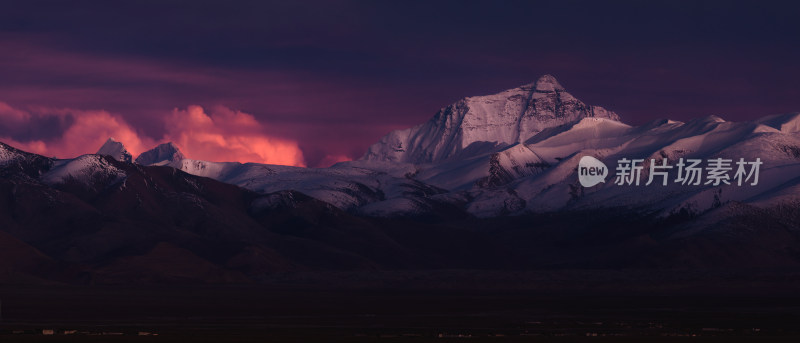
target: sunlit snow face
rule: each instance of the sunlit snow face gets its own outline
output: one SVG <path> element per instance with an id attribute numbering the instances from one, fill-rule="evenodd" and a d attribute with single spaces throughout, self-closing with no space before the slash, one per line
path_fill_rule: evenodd
<path id="1" fill-rule="evenodd" d="M 583 187 L 591 187 L 597 185 L 598 183 L 605 182 L 605 179 L 608 174 L 608 169 L 604 163 L 591 156 L 584 156 L 579 160 L 578 173 L 579 181 Z"/>

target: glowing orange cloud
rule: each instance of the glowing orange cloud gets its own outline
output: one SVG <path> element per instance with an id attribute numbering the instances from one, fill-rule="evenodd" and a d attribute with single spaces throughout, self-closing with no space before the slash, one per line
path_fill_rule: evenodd
<path id="1" fill-rule="evenodd" d="M 61 158 L 71 158 L 82 154 L 93 153 L 110 137 L 123 143 L 127 149 L 134 157 L 159 143 L 171 141 L 177 144 L 186 156 L 196 159 L 219 161 L 251 162 L 300 166 L 305 166 L 303 154 L 296 142 L 265 136 L 264 127 L 250 114 L 221 107 L 216 108 L 211 115 L 207 114 L 202 107 L 193 105 L 184 110 L 175 109 L 164 121 L 166 132 L 163 138 L 158 141 L 140 134 L 120 116 L 104 111 L 86 111 L 66 109 L 38 109 L 37 114 L 16 109 L 0 101 L 0 120 L 9 126 L 20 127 L 31 125 L 31 116 L 71 118 L 70 125 L 58 136 L 43 140 L 37 139 L 21 141 L 8 137 L 0 136 L 1 141 L 24 150 L 48 156 L 55 156 Z"/>
<path id="2" fill-rule="evenodd" d="M 12 107 L 6 103 L 0 101 L 0 118 L 6 123 L 11 123 L 15 124 L 27 122 L 30 118 L 30 114 L 24 111 L 16 109 Z"/>
<path id="3" fill-rule="evenodd" d="M 76 115 L 74 124 L 65 131 L 59 144 L 50 149 L 57 154 L 67 156 L 79 151 L 85 151 L 87 148 L 95 150 L 88 153 L 93 153 L 105 142 L 107 138 L 112 137 L 116 140 L 122 142 L 130 153 L 135 156 L 154 146 L 155 141 L 148 138 L 141 138 L 134 129 L 127 124 L 122 118 L 112 115 L 104 111 L 88 111 Z"/>
<path id="4" fill-rule="evenodd" d="M 251 162 L 300 166 L 305 166 L 303 155 L 297 143 L 292 141 L 264 136 L 263 127 L 252 115 L 242 112 L 219 107 L 209 116 L 201 106 L 193 105 L 184 110 L 175 109 L 171 115 L 166 120 L 167 132 L 163 140 L 175 142 L 187 156 L 196 159 L 215 161 L 230 161 Z"/>
<path id="5" fill-rule="evenodd" d="M 60 136 L 45 140 L 18 141 L 7 137 L 0 137 L 4 141 L 21 149 L 39 154 L 63 158 L 72 157 L 87 153 L 93 153 L 104 143 L 107 138 L 112 137 L 124 143 L 128 151 L 134 155 L 139 154 L 155 144 L 154 140 L 147 138 L 140 138 L 136 131 L 120 117 L 101 110 L 95 111 L 88 111 L 65 109 L 50 109 L 36 115 L 41 116 L 72 117 L 72 123 Z M 31 125 L 31 113 L 13 108 L 4 103 L 0 103 L 0 119 L 9 121 L 16 120 L 16 124 Z"/>

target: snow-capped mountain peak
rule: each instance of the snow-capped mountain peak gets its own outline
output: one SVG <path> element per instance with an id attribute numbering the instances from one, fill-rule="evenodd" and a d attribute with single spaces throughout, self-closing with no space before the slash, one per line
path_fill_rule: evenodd
<path id="1" fill-rule="evenodd" d="M 13 148 L 5 144 L 0 143 L 0 166 L 1 166 L 15 160 L 20 158 L 21 155 Z"/>
<path id="2" fill-rule="evenodd" d="M 106 185 L 118 183 L 126 177 L 126 173 L 122 170 L 115 166 L 99 154 L 93 155 L 82 155 L 73 159 L 61 160 L 57 161 L 52 169 L 43 174 L 41 178 L 44 183 L 49 184 L 61 184 L 69 182 L 75 182 L 89 188 L 92 188 L 98 185 Z"/>
<path id="3" fill-rule="evenodd" d="M 702 213 L 725 201 L 732 201 L 771 206 L 785 202 L 798 202 L 800 162 L 800 113 L 789 113 L 743 122 L 727 121 L 712 115 L 682 122 L 660 119 L 636 127 L 620 122 L 617 115 L 599 107 L 586 105 L 567 93 L 554 77 L 546 75 L 532 83 L 491 95 L 464 98 L 442 110 L 427 122 L 412 128 L 392 132 L 372 147 L 362 160 L 341 163 L 331 168 L 307 168 L 234 162 L 224 163 L 187 159 L 173 143 L 165 143 L 141 154 L 135 161 L 142 165 L 167 165 L 194 175 L 211 178 L 262 193 L 289 191 L 300 192 L 344 210 L 371 216 L 388 216 L 427 213 L 443 208 L 458 208 L 477 216 L 490 216 L 612 207 L 623 208 L 632 206 L 668 216 L 675 211 Z M 114 185 L 127 175 L 117 171 L 126 167 L 99 155 L 86 155 L 72 160 L 41 159 L 34 167 L 25 169 L 26 174 L 52 185 L 95 184 Z M 678 179 L 677 161 L 692 159 L 705 163 L 718 158 L 748 163 L 762 162 L 759 184 L 690 185 L 669 181 Z M 667 182 L 630 186 L 609 180 L 592 188 L 581 188 L 577 165 L 583 156 L 591 156 L 606 164 L 613 173 L 621 160 L 642 160 L 641 176 L 646 179 L 658 161 L 668 161 L 667 175 L 659 174 Z M 21 170 L 19 161 L 32 158 L 28 154 L 0 144 L 0 168 Z M 119 159 L 127 153 L 121 143 L 109 139 L 98 153 Z M 731 170 L 729 177 L 735 177 L 737 170 Z"/>
<path id="4" fill-rule="evenodd" d="M 774 128 L 782 132 L 789 133 L 796 133 L 800 132 L 800 113 L 796 112 L 784 114 L 768 116 L 758 121 L 758 123 L 766 125 Z"/>
<path id="5" fill-rule="evenodd" d="M 456 157 L 463 158 L 493 151 L 525 141 L 545 129 L 579 121 L 584 118 L 605 118 L 618 121 L 620 117 L 615 113 L 598 106 L 587 105 L 574 97 L 551 75 L 543 75 L 536 82 L 491 95 L 467 97 L 441 110 L 426 123 L 412 128 L 393 131 L 369 148 L 363 159 L 368 160 L 390 161 L 420 164 L 442 161 Z"/>
<path id="6" fill-rule="evenodd" d="M 565 91 L 564 87 L 558 82 L 554 76 L 547 74 L 540 77 L 535 83 L 531 84 L 537 92 L 546 92 Z"/>
<path id="7" fill-rule="evenodd" d="M 136 158 L 135 162 L 142 165 L 180 165 L 180 161 L 186 158 L 176 145 L 172 142 L 168 142 L 159 145 L 152 149 L 142 153 Z"/>
<path id="8" fill-rule="evenodd" d="M 122 143 L 117 141 L 112 137 L 103 144 L 96 154 L 101 155 L 106 155 L 111 157 L 118 161 L 125 162 L 132 162 L 132 155 L 127 151 Z"/>

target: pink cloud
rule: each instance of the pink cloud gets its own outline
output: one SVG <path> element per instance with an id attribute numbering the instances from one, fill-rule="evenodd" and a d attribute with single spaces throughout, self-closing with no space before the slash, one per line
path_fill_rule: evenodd
<path id="1" fill-rule="evenodd" d="M 30 114 L 24 111 L 19 110 L 12 107 L 4 102 L 0 102 L 0 118 L 6 123 L 13 123 L 15 124 L 27 122 L 30 118 Z"/>
<path id="2" fill-rule="evenodd" d="M 88 149 L 93 149 L 87 152 L 93 153 L 110 137 L 122 142 L 130 153 L 135 156 L 152 147 L 156 143 L 152 139 L 145 137 L 140 137 L 138 133 L 120 117 L 112 115 L 104 111 L 85 111 L 75 115 L 75 123 L 65 131 L 58 145 L 51 147 L 57 154 L 67 156 Z"/>
<path id="3" fill-rule="evenodd" d="M 185 110 L 175 109 L 171 115 L 165 121 L 167 132 L 163 140 L 175 142 L 186 155 L 196 159 L 215 161 L 234 161 L 301 166 L 305 166 L 303 154 L 297 143 L 293 141 L 270 137 L 263 134 L 264 127 L 252 115 L 239 111 L 234 111 L 224 107 L 217 107 L 212 114 L 208 115 L 202 107 L 195 105 L 191 105 Z"/>
<path id="4" fill-rule="evenodd" d="M 93 153 L 104 143 L 107 138 L 112 137 L 124 143 L 129 151 L 134 155 L 144 151 L 155 142 L 147 137 L 140 137 L 136 130 L 126 123 L 121 117 L 102 110 L 93 110 L 87 111 L 81 110 L 36 108 L 32 111 L 25 111 L 14 108 L 5 103 L 0 102 L 0 118 L 5 122 L 12 122 L 23 126 L 36 125 L 32 120 L 33 118 L 58 117 L 63 121 L 69 117 L 72 123 L 58 136 L 45 139 L 17 140 L 10 137 L 0 137 L 4 141 L 21 149 L 40 154 L 66 158 L 88 153 Z"/>
<path id="5" fill-rule="evenodd" d="M 123 143 L 128 151 L 135 156 L 162 142 L 172 141 L 180 147 L 187 157 L 212 161 L 232 161 L 305 166 L 303 154 L 297 143 L 293 141 L 268 136 L 264 134 L 264 126 L 249 114 L 218 106 L 210 116 L 201 106 L 192 105 L 185 110 L 176 109 L 162 120 L 167 132 L 162 139 L 157 140 L 141 134 L 120 116 L 101 110 L 81 110 L 34 107 L 27 111 L 14 108 L 0 101 L 0 119 L 4 123 L 13 123 L 16 128 L 34 125 L 32 118 L 55 117 L 69 124 L 59 135 L 42 139 L 17 140 L 8 135 L 0 135 L 1 141 L 24 150 L 48 156 L 55 156 L 61 158 L 69 158 L 88 153 L 95 153 L 109 136 Z"/>
<path id="6" fill-rule="evenodd" d="M 3 100 L 32 113 L 37 105 L 52 108 L 103 109 L 124 119 L 142 138 L 146 136 L 160 141 L 166 134 L 163 117 L 176 105 L 202 104 L 208 113 L 222 118 L 228 110 L 214 105 L 232 106 L 253 115 L 268 131 L 242 134 L 242 136 L 265 136 L 276 142 L 302 142 L 304 164 L 318 166 L 326 155 L 340 155 L 357 156 L 363 154 L 363 148 L 376 141 L 391 129 L 410 126 L 423 121 L 443 103 L 419 101 L 410 102 L 396 97 L 397 88 L 376 87 L 371 83 L 363 83 L 320 76 L 307 70 L 233 68 L 194 61 L 149 58 L 145 56 L 94 54 L 71 49 L 58 49 L 49 36 L 12 36 L 0 34 L 0 45 L 6 49 L 0 56 L 0 92 Z M 22 129 L 7 130 L 10 125 L 0 124 L 0 137 L 5 135 L 24 141 L 21 137 L 35 136 L 50 144 L 64 129 L 52 133 L 49 126 L 39 126 L 38 132 L 22 134 Z M 227 133 L 231 126 L 237 131 L 247 127 L 221 118 L 213 123 Z M 416 88 L 422 95 L 432 93 Z M 422 109 L 408 109 L 409 104 Z M 381 108 L 377 116 L 375 108 Z M 70 124 L 62 121 L 61 126 Z"/>
<path id="7" fill-rule="evenodd" d="M 9 137 L 0 136 L 0 142 L 10 145 L 16 148 L 21 150 L 38 154 L 43 155 L 49 156 L 47 149 L 47 144 L 40 140 L 23 141 L 25 142 L 15 140 Z"/>

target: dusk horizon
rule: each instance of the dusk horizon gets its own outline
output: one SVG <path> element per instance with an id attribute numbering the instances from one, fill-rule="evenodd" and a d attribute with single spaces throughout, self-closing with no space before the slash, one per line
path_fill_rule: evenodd
<path id="1" fill-rule="evenodd" d="M 196 159 L 218 160 L 221 153 L 237 161 L 325 167 L 337 161 L 360 158 L 369 146 L 390 131 L 424 123 L 440 109 L 464 97 L 492 94 L 535 81 L 540 75 L 553 74 L 571 92 L 585 101 L 616 111 L 627 124 L 639 125 L 661 117 L 683 121 L 712 114 L 737 122 L 770 115 L 800 111 L 797 61 L 800 51 L 792 38 L 799 25 L 787 8 L 755 7 L 746 3 L 704 2 L 687 4 L 619 2 L 514 3 L 511 13 L 504 4 L 470 2 L 397 5 L 386 3 L 306 3 L 310 6 L 275 3 L 248 3 L 232 6 L 147 3 L 117 7 L 101 3 L 78 7 L 53 2 L 34 11 L 37 5 L 14 5 L 0 15 L 0 44 L 5 52 L 0 58 L 0 139 L 51 156 L 73 157 L 97 149 L 107 137 L 117 135 L 134 154 L 193 130 L 231 138 L 194 154 Z M 211 124 L 174 126 L 194 106 L 202 107 Z M 78 143 L 67 137 L 90 129 L 96 136 Z M 241 127 L 218 124 L 235 120 L 242 119 Z M 170 20 L 179 12 L 185 26 Z M 261 146 L 259 151 L 237 146 Z"/>
<path id="2" fill-rule="evenodd" d="M 35 1 L 2 3 L 0 19 L 0 341 L 205 342 L 448 342 L 800 342 L 800 63 L 800 3 L 719 1 L 534 1 L 530 0 L 340 1 Z"/>
<path id="3" fill-rule="evenodd" d="M 184 109 L 174 108 L 164 119 L 168 133 L 159 139 L 144 136 L 124 120 L 124 116 L 101 109 L 80 110 L 33 107 L 28 109 L 15 108 L 6 103 L 0 102 L 0 114 L 6 114 L 9 120 L 34 121 L 30 117 L 58 116 L 60 121 L 65 121 L 64 117 L 73 116 L 72 120 L 79 120 L 64 133 L 72 136 L 62 136 L 58 147 L 52 149 L 44 140 L 28 141 L 17 141 L 9 137 L 0 137 L 1 141 L 27 151 L 63 159 L 75 158 L 80 155 L 95 153 L 108 139 L 122 143 L 134 158 L 158 145 L 169 143 L 175 144 L 189 158 L 220 162 L 259 163 L 305 167 L 324 168 L 336 163 L 360 159 L 373 142 L 361 147 L 363 151 L 360 155 L 327 155 L 315 165 L 307 165 L 302 151 L 296 141 L 266 135 L 259 131 L 264 126 L 251 114 L 221 106 L 208 110 L 199 105 L 189 105 Z M 205 146 L 208 142 L 192 140 L 191 136 L 198 133 L 211 136 L 218 140 L 225 140 L 226 144 L 205 148 L 197 149 L 197 145 Z M 186 131 L 170 131 L 169 123 L 191 123 Z M 758 115 L 738 120 L 744 121 L 777 115 L 794 113 L 799 111 Z M 713 113 L 686 119 L 691 120 L 709 116 L 715 116 L 727 120 L 724 114 Z M 244 135 L 233 142 L 225 136 L 237 133 L 245 131 Z M 649 120 L 674 120 L 674 117 L 657 117 Z M 84 139 L 79 144 L 67 140 L 69 139 Z M 91 134 L 88 129 L 101 130 L 96 134 Z M 622 115 L 620 121 L 626 123 L 631 123 Z M 420 123 L 396 129 L 404 129 L 424 123 Z M 195 124 L 200 126 L 197 131 L 193 131 Z M 75 136 L 74 131 L 80 132 L 80 136 Z M 87 121 L 84 127 L 79 123 Z M 99 148 L 92 149 L 93 144 Z"/>

